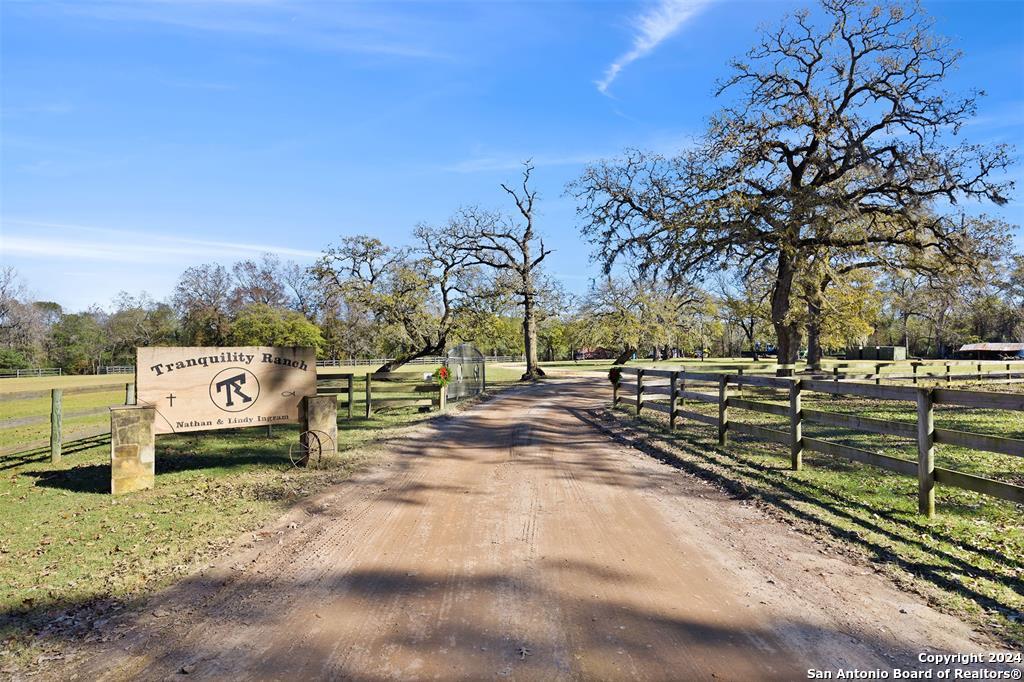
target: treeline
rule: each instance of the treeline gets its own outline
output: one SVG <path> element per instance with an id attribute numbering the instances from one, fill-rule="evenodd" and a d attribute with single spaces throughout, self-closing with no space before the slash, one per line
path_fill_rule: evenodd
<path id="1" fill-rule="evenodd" d="M 440 353 L 457 342 L 471 341 L 487 355 L 523 355 L 524 349 L 522 308 L 498 278 L 482 278 L 449 300 L 450 320 L 443 320 L 443 303 L 429 290 L 426 266 L 367 237 L 346 238 L 312 269 L 268 255 L 230 265 L 208 264 L 188 268 L 180 275 L 173 294 L 164 302 L 122 291 L 109 305 L 78 312 L 65 311 L 56 303 L 33 300 L 13 269 L 0 270 L 0 368 L 59 367 L 69 373 L 94 373 L 106 365 L 132 365 L 137 345 L 299 345 L 315 347 L 320 358 L 401 358 Z M 570 295 L 552 280 L 542 276 L 536 305 L 539 360 L 561 360 L 595 355 L 620 359 L 700 355 L 762 356 L 776 348 L 769 302 L 771 280 L 724 275 L 704 287 L 683 289 L 636 277 L 601 278 L 583 295 Z M 1024 338 L 1024 258 L 1017 256 L 998 264 L 989 264 L 981 278 L 959 282 L 908 273 L 884 276 L 876 272 L 836 291 L 821 317 L 820 341 L 825 353 L 839 352 L 851 345 L 907 345 L 912 355 L 945 358 L 963 344 L 984 341 L 1012 341 Z M 352 259 L 362 262 L 365 269 L 353 275 Z M 332 261 L 337 280 L 323 270 Z"/>

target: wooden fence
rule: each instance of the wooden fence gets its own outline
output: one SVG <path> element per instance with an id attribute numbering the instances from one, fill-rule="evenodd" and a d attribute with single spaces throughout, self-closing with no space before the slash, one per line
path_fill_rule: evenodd
<path id="1" fill-rule="evenodd" d="M 354 413 L 356 376 L 365 384 L 359 390 L 364 399 L 364 414 L 368 419 L 377 410 L 388 408 L 412 407 L 445 409 L 448 391 L 439 384 L 416 380 L 416 373 L 377 373 L 373 374 L 337 374 L 318 377 L 318 394 L 337 394 L 342 396 L 339 412 L 345 412 L 350 420 Z M 64 437 L 64 419 L 88 416 L 109 412 L 109 405 L 67 412 L 63 409 L 65 396 L 117 391 L 120 385 L 93 386 L 41 391 L 20 391 L 0 394 L 0 403 L 46 398 L 50 398 L 50 413 L 0 420 L 0 429 L 32 425 L 49 421 L 51 426 L 49 439 L 43 439 L 0 450 L 0 456 L 40 449 L 49 445 L 51 462 L 60 462 L 62 449 L 68 442 Z M 85 434 L 75 434 L 75 440 L 92 439 L 109 433 L 109 425 Z M 135 404 L 135 383 L 125 383 L 124 388 L 124 405 Z M 341 382 L 341 387 L 328 385 Z"/>
<path id="2" fill-rule="evenodd" d="M 49 420 L 51 427 L 49 438 L 20 445 L 0 451 L 0 456 L 44 447 L 49 443 L 51 462 L 60 462 L 63 445 L 65 444 L 63 423 L 64 417 L 68 419 L 105 413 L 109 412 L 110 406 L 103 406 L 70 412 L 63 411 L 63 401 L 65 396 L 98 393 L 108 393 L 120 390 L 120 384 L 62 389 L 57 388 L 41 391 L 20 391 L 0 394 L 0 403 L 46 398 L 50 397 L 50 408 L 49 415 L 43 414 L 0 420 L 0 429 L 32 425 Z M 124 383 L 124 405 L 135 404 L 135 383 Z M 77 434 L 75 440 L 91 439 L 109 433 L 109 424 L 101 430 L 95 430 L 86 434 Z"/>
<path id="3" fill-rule="evenodd" d="M 0 378 L 15 378 L 31 377 L 60 376 L 62 372 L 61 368 L 31 368 L 29 369 L 10 369 L 0 370 Z"/>
<path id="4" fill-rule="evenodd" d="M 362 393 L 364 397 L 364 416 L 369 419 L 376 410 L 388 408 L 413 407 L 444 409 L 447 401 L 447 389 L 439 384 L 415 379 L 415 373 L 372 373 L 355 375 L 351 373 L 331 374 L 318 379 L 318 394 L 335 394 L 341 396 L 340 404 L 350 420 L 353 417 L 356 393 L 355 386 L 357 375 L 363 382 Z M 338 382 L 342 386 L 330 386 Z"/>
<path id="5" fill-rule="evenodd" d="M 834 366 L 830 373 L 811 373 L 816 378 L 828 378 L 834 381 L 873 381 L 877 386 L 885 382 L 909 382 L 914 385 L 929 383 L 943 383 L 948 385 L 954 382 L 965 381 L 974 381 L 988 383 L 1024 383 L 1024 362 L 983 361 L 969 362 L 945 361 L 947 362 L 910 362 L 909 367 L 904 363 L 875 363 L 873 372 L 864 373 L 848 366 L 840 365 Z"/>
<path id="6" fill-rule="evenodd" d="M 892 470 L 918 479 L 918 504 L 921 515 L 933 516 L 935 511 L 934 490 L 937 484 L 965 489 L 1024 505 L 1024 487 L 935 466 L 935 444 L 953 445 L 989 452 L 1024 457 L 1024 440 L 935 427 L 933 405 L 943 404 L 1024 412 L 1024 395 L 930 387 L 898 386 L 791 377 L 777 377 L 629 367 L 616 367 L 612 374 L 613 408 L 628 403 L 639 417 L 645 408 L 669 415 L 669 430 L 675 430 L 680 417 L 717 427 L 719 444 L 727 445 L 729 432 L 741 433 L 789 447 L 792 470 L 802 469 L 804 451 L 818 452 Z M 915 404 L 916 422 L 899 422 L 802 407 L 803 398 L 808 392 L 835 396 L 855 396 L 884 401 L 904 401 Z M 803 435 L 803 422 L 840 427 L 869 433 L 905 437 L 916 443 L 917 459 L 913 461 Z M 731 409 L 746 410 L 789 418 L 789 431 L 730 420 Z M 743 386 L 779 389 L 788 393 L 788 406 L 741 397 Z M 686 409 L 688 400 L 718 405 L 717 417 Z M 712 393 L 691 388 L 716 388 Z M 630 376 L 636 377 L 632 383 L 623 380 Z"/>

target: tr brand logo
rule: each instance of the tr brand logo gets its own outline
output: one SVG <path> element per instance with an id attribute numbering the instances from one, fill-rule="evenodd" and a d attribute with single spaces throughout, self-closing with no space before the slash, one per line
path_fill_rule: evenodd
<path id="1" fill-rule="evenodd" d="M 218 373 L 210 383 L 210 398 L 217 407 L 227 412 L 238 412 L 246 410 L 255 402 L 259 395 L 260 389 L 259 381 L 253 373 L 243 368 L 228 368 Z"/>

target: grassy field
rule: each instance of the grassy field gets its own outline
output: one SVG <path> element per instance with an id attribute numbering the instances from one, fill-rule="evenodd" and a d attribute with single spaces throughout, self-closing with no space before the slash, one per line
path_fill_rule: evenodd
<path id="1" fill-rule="evenodd" d="M 367 446 L 403 427 L 415 425 L 437 415 L 408 409 L 383 412 L 363 419 L 362 393 L 356 391 L 359 399 L 354 419 L 339 418 L 339 455 L 335 466 L 325 470 L 293 469 L 288 456 L 289 445 L 297 441 L 297 425 L 276 426 L 271 436 L 262 428 L 158 437 L 155 489 L 115 498 L 109 495 L 109 436 L 66 445 L 63 462 L 51 465 L 47 448 L 30 449 L 0 458 L 0 659 L 0 671 L 6 657 L 38 655 L 32 634 L 52 621 L 54 614 L 88 609 L 95 613 L 118 607 L 173 580 L 223 549 L 231 540 L 280 514 L 287 505 L 347 476 L 368 459 Z M 68 398 L 64 411 L 123 401 L 123 384 L 113 391 Z M 30 415 L 42 408 L 48 414 L 49 401 L 0 401 L 3 419 Z M 510 384 L 522 372 L 513 368 L 487 367 L 494 390 Z M 40 390 L 74 377 L 24 379 L 32 384 L 17 390 Z M 20 427 L 0 430 L 0 443 L 35 436 Z M 89 418 L 101 425 L 109 418 L 101 415 Z"/>
<path id="2" fill-rule="evenodd" d="M 950 611 L 961 613 L 1017 645 L 1024 644 L 1024 507 L 968 491 L 939 486 L 936 495 L 937 516 L 931 520 L 918 516 L 916 480 L 877 468 L 816 453 L 804 453 L 805 470 L 790 472 L 788 448 L 732 433 L 728 447 L 718 447 L 716 428 L 689 420 L 680 420 L 678 432 L 666 434 L 666 417 L 651 410 L 638 419 L 625 409 L 608 414 L 624 431 L 656 447 L 653 454 L 733 490 L 740 499 L 757 499 L 789 520 L 826 536 L 840 539 L 881 570 Z M 936 465 L 1024 486 L 1024 459 L 942 445 L 936 447 Z M 1024 413 L 936 405 L 935 426 L 1024 439 Z M 804 393 L 804 407 L 892 420 L 915 421 L 914 408 L 910 403 Z M 803 434 L 916 461 L 916 449 L 909 440 L 805 423 Z M 784 418 L 733 408 L 729 419 L 785 430 L 789 428 Z M 779 391 L 744 389 L 745 398 L 789 405 Z M 717 416 L 717 406 L 690 400 L 684 409 Z M 711 385 L 687 387 L 711 394 Z"/>
<path id="3" fill-rule="evenodd" d="M 126 382 L 133 382 L 135 377 L 131 374 L 113 374 L 111 375 L 96 375 L 37 377 L 7 378 L 0 379 L 0 394 L 25 391 L 31 391 L 48 390 L 52 388 L 61 388 L 65 389 L 101 386 L 119 386 L 123 387 Z"/>

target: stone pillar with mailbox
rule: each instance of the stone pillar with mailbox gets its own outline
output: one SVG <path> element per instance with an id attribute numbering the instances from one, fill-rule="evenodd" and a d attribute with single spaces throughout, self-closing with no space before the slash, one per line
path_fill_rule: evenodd
<path id="1" fill-rule="evenodd" d="M 111 422 L 111 493 L 115 495 L 141 490 L 154 488 L 155 479 L 155 423 L 156 409 L 150 406 L 125 405 L 110 408 Z"/>

